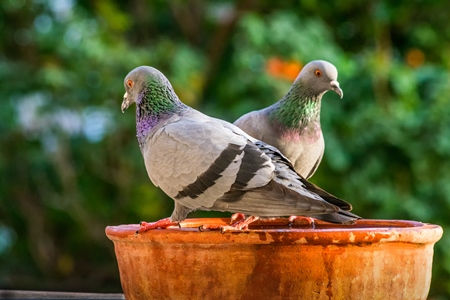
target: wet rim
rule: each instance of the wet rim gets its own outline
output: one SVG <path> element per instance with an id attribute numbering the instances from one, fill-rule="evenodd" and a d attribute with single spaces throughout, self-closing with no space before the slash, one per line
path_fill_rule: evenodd
<path id="1" fill-rule="evenodd" d="M 111 226 L 106 227 L 106 234 L 111 241 L 162 243 L 190 243 L 213 244 L 233 243 L 250 244 L 270 244 L 274 243 L 289 244 L 318 244 L 322 245 L 329 244 L 370 244 L 380 242 L 401 242 L 419 244 L 433 244 L 441 238 L 443 232 L 441 226 L 406 220 L 381 220 L 369 219 L 359 220 L 353 225 L 332 224 L 317 220 L 313 228 L 303 220 L 297 221 L 289 228 L 287 218 L 281 218 L 266 222 L 256 222 L 247 230 L 222 233 L 218 231 L 209 231 L 199 232 L 198 227 L 205 224 L 216 225 L 229 225 L 229 218 L 198 218 L 196 219 L 187 219 L 181 223 L 182 228 L 174 227 L 163 229 L 151 230 L 136 236 L 135 232 L 139 228 L 138 224 Z"/>

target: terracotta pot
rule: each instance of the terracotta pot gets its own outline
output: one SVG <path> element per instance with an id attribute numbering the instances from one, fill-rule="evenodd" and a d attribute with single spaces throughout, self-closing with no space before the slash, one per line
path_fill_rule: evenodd
<path id="1" fill-rule="evenodd" d="M 317 221 L 315 230 L 305 225 L 295 224 L 290 230 L 285 219 L 279 219 L 266 223 L 253 224 L 249 230 L 221 234 L 217 231 L 198 232 L 197 227 L 203 224 L 226 224 L 230 219 L 188 219 L 182 223 L 182 228 L 158 229 L 135 235 L 138 225 L 108 226 L 105 233 L 113 241 L 118 262 L 122 286 L 126 299 L 339 299 L 426 299 L 429 292 L 434 244 L 441 238 L 443 232 L 440 226 L 411 221 L 389 220 L 359 220 L 355 225 L 343 226 Z"/>

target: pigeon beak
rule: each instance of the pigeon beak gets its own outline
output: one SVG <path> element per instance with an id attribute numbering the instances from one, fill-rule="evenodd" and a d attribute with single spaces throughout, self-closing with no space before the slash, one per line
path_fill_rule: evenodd
<path id="1" fill-rule="evenodd" d="M 343 92 L 339 85 L 339 82 L 337 81 L 331 81 L 330 84 L 332 86 L 332 90 L 336 92 L 340 97 L 342 100 L 343 96 Z"/>
<path id="2" fill-rule="evenodd" d="M 126 91 L 123 98 L 123 101 L 121 107 L 122 112 L 124 112 L 130 105 L 131 104 L 128 98 L 127 99 L 128 95 Z"/>

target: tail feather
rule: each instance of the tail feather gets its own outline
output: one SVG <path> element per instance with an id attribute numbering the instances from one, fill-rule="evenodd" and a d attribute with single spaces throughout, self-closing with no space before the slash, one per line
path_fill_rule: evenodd
<path id="1" fill-rule="evenodd" d="M 341 209 L 350 211 L 351 209 L 352 211 L 352 205 L 346 201 L 339 198 L 335 196 L 330 193 L 325 191 L 319 187 L 303 178 L 300 178 L 301 182 L 305 185 L 308 190 L 315 193 L 321 197 L 328 202 L 339 207 Z"/>
<path id="2" fill-rule="evenodd" d="M 311 217 L 327 222 L 341 224 L 354 224 L 356 220 L 360 219 L 362 218 L 348 211 L 339 211 L 339 212 L 328 214 L 319 214 L 311 215 Z"/>

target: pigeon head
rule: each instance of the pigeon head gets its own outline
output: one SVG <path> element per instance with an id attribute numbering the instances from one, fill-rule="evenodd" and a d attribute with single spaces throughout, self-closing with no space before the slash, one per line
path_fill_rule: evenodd
<path id="1" fill-rule="evenodd" d="M 330 90 L 336 92 L 342 99 L 343 95 L 343 91 L 341 89 L 337 80 L 338 74 L 336 67 L 332 64 L 326 61 L 320 60 L 315 60 L 305 65 L 302 69 L 295 82 L 302 82 L 303 88 L 307 87 L 309 93 L 316 95 L 321 95 L 326 92 Z"/>
<path id="2" fill-rule="evenodd" d="M 128 73 L 124 80 L 125 93 L 121 107 L 123 113 L 133 102 L 140 106 L 144 102 L 149 106 L 158 107 L 162 106 L 161 110 L 167 105 L 161 105 L 165 103 L 170 104 L 171 100 L 176 101 L 177 97 L 169 81 L 165 76 L 165 75 L 155 68 L 147 66 L 141 66 L 134 69 Z"/>

